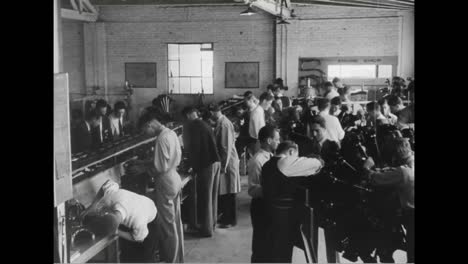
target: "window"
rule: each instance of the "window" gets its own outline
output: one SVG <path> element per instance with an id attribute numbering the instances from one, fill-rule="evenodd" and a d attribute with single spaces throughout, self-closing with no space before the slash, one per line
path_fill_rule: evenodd
<path id="1" fill-rule="evenodd" d="M 343 78 L 362 79 L 388 78 L 392 78 L 392 65 L 383 65 L 370 64 L 366 65 L 328 65 L 328 71 L 327 75 L 330 80 L 335 77 Z"/>
<path id="2" fill-rule="evenodd" d="M 169 91 L 175 94 L 196 94 L 200 93 L 209 94 L 213 94 L 213 43 L 205 43 L 203 44 L 168 44 L 168 75 Z"/>

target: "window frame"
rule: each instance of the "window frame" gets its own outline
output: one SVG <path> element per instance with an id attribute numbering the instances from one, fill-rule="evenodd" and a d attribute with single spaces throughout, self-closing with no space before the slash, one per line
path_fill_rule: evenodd
<path id="1" fill-rule="evenodd" d="M 200 52 L 207 51 L 212 51 L 213 55 L 212 68 L 211 74 L 212 73 L 211 80 L 212 78 L 212 86 L 213 88 L 211 93 L 206 93 L 206 91 L 202 91 L 204 95 L 214 95 L 214 57 L 214 42 L 186 42 L 182 43 L 167 43 L 167 71 L 168 69 L 167 76 L 167 83 L 168 91 L 171 92 L 170 81 L 171 75 L 170 77 L 169 62 L 172 61 L 178 61 L 178 66 L 179 76 L 171 78 L 179 78 L 179 92 L 180 90 L 180 78 L 187 78 L 190 80 L 193 78 L 201 78 L 201 85 L 203 90 L 203 79 L 208 77 L 203 75 L 202 63 L 203 59 L 200 60 L 200 76 L 180 76 L 180 45 L 200 45 Z M 178 54 L 178 60 L 169 60 L 169 45 L 178 45 L 179 49 Z M 197 95 L 202 93 L 175 93 L 173 90 L 172 93 L 174 95 Z M 207 44 L 211 44 L 211 48 L 203 48 L 202 46 Z M 191 86 L 190 89 L 191 91 Z"/>
<path id="2" fill-rule="evenodd" d="M 331 80 L 332 78 L 337 77 L 343 79 L 350 79 L 361 80 L 380 79 L 385 79 L 392 78 L 392 75 L 388 77 L 383 77 L 379 76 L 379 67 L 382 66 L 391 66 L 391 72 L 393 72 L 393 65 L 391 64 L 377 64 L 373 63 L 375 64 L 328 64 L 327 67 L 327 79 Z M 329 67 L 332 66 L 375 66 L 374 77 L 369 77 L 353 76 L 349 77 L 335 76 L 330 76 L 329 71 Z"/>

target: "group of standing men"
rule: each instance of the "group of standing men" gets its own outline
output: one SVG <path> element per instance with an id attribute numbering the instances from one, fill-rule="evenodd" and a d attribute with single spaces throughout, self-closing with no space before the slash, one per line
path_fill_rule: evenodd
<path id="1" fill-rule="evenodd" d="M 221 109 L 216 105 L 210 105 L 211 117 L 216 123 L 216 128 L 212 128 L 204 121 L 199 118 L 197 108 L 187 107 L 183 110 L 183 114 L 186 119 L 183 130 L 183 149 L 187 156 L 189 164 L 196 175 L 197 182 L 198 206 L 197 210 L 199 223 L 198 229 L 200 237 L 211 237 L 216 227 L 229 228 L 237 224 L 236 207 L 236 193 L 240 192 L 239 158 L 235 146 L 235 137 L 233 124 L 221 113 Z M 184 248 L 183 230 L 180 211 L 181 187 L 181 178 L 177 171 L 177 167 L 181 161 L 182 149 L 180 142 L 175 132 L 161 124 L 156 114 L 148 112 L 141 119 L 142 130 L 149 136 L 157 136 L 154 152 L 154 158 L 146 161 L 136 161 L 130 164 L 128 171 L 134 174 L 145 172 L 150 173 L 155 176 L 155 193 L 154 198 L 158 214 L 154 222 L 157 239 L 155 243 L 159 244 L 160 260 L 166 262 L 183 262 Z"/>
<path id="2" fill-rule="evenodd" d="M 258 100 L 250 91 L 245 94 L 245 102 L 250 113 L 248 126 L 249 136 L 258 142 L 260 147 L 252 147 L 252 156 L 248 164 L 249 189 L 248 194 L 252 197 L 251 206 L 251 213 L 253 232 L 251 262 L 291 262 L 293 245 L 301 247 L 300 225 L 304 217 L 304 189 L 310 176 L 316 175 L 324 165 L 324 161 L 320 157 L 330 149 L 339 149 L 345 134 L 339 118 L 336 111 L 332 110 L 332 103 L 340 96 L 335 85 L 340 83 L 338 78 L 328 86 L 334 85 L 326 94 L 324 98 L 318 100 L 318 107 L 319 113 L 306 120 L 307 136 L 312 144 L 300 145 L 307 157 L 298 157 L 299 147 L 293 142 L 287 140 L 280 143 L 280 129 L 268 123 L 268 113 L 275 98 L 271 93 L 267 92 L 262 94 Z M 405 213 L 404 225 L 406 229 L 408 262 L 414 262 L 414 216 L 414 174 L 413 151 L 405 138 L 397 138 L 390 142 L 391 148 L 390 152 L 391 159 L 384 170 L 376 169 L 373 160 L 369 158 L 364 167 L 372 184 L 394 186 L 399 194 L 402 208 Z M 414 117 L 403 110 L 401 99 L 390 97 L 377 102 L 373 102 L 367 105 L 368 114 L 367 118 L 369 126 L 379 126 L 383 124 L 407 124 Z M 327 257 L 329 262 L 336 261 L 336 253 L 331 245 L 330 237 L 325 229 L 327 249 Z M 318 237 L 313 237 L 315 245 Z M 314 230 L 316 235 L 318 229 L 318 225 Z"/>

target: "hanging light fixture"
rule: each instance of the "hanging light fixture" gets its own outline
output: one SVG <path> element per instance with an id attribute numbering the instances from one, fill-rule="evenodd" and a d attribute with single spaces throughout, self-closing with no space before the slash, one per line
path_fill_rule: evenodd
<path id="1" fill-rule="evenodd" d="M 244 11 L 239 14 L 242 16 L 248 16 L 253 15 L 257 13 L 251 6 L 251 5 L 250 3 L 247 9 L 247 10 Z"/>
<path id="2" fill-rule="evenodd" d="M 277 24 L 284 25 L 290 24 L 290 23 L 282 18 L 281 19 Z"/>
<path id="3" fill-rule="evenodd" d="M 280 19 L 280 21 L 276 24 L 285 25 L 290 24 L 290 23 L 286 21 L 283 17 L 283 4 L 284 0 L 281 0 L 281 3 L 280 16 L 278 16 L 276 17 Z"/>

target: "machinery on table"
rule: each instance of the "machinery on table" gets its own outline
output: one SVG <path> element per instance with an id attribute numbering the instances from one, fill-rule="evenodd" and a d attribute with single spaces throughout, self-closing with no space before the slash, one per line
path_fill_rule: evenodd
<path id="1" fill-rule="evenodd" d="M 377 164 L 382 163 L 381 155 L 378 151 L 378 142 L 382 141 L 381 137 L 401 137 L 395 127 L 390 125 L 379 129 L 381 134 L 377 139 L 374 131 L 370 131 L 364 127 L 358 127 L 352 130 L 348 131 L 341 143 L 341 147 L 329 148 L 326 153 L 322 152 L 321 156 L 325 162 L 325 166 L 316 177 L 311 177 L 307 187 L 307 198 L 304 205 L 312 210 L 302 228 L 302 232 L 306 246 L 306 251 L 310 252 L 311 262 L 317 262 L 317 256 L 311 241 L 313 236 L 312 227 L 315 223 L 327 230 L 333 249 L 343 253 L 342 257 L 354 262 L 359 258 L 366 263 L 376 263 L 378 257 L 380 262 L 394 262 L 392 255 L 397 250 L 406 250 L 405 234 L 402 228 L 402 211 L 396 187 L 389 187 L 371 186 L 362 168 L 364 162 L 369 156 L 373 156 Z M 318 216 L 313 219 L 312 215 Z"/>

